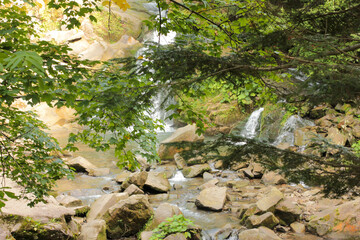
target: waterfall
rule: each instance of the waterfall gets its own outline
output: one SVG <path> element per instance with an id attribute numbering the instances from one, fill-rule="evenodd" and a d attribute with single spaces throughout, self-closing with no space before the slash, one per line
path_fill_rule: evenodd
<path id="1" fill-rule="evenodd" d="M 307 126 L 314 126 L 314 123 L 308 120 L 303 119 L 299 116 L 297 115 L 293 115 L 288 118 L 280 132 L 279 136 L 276 138 L 273 144 L 275 146 L 279 145 L 281 143 L 289 143 L 292 147 L 294 144 L 294 139 L 295 141 L 294 135 L 294 131 L 299 128 L 301 128 Z"/>
<path id="2" fill-rule="evenodd" d="M 265 108 L 260 108 L 252 113 L 249 118 L 245 125 L 244 129 L 241 131 L 240 135 L 243 137 L 249 138 L 253 138 L 256 136 L 257 132 L 256 132 L 259 126 L 260 122 L 259 122 L 261 114 L 264 109 Z"/>
<path id="3" fill-rule="evenodd" d="M 179 182 L 186 181 L 186 179 L 180 170 L 178 170 L 175 175 L 171 178 L 168 180 L 171 182 Z"/>

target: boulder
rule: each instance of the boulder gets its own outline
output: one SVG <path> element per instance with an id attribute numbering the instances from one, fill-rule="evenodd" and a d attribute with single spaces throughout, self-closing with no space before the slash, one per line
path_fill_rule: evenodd
<path id="1" fill-rule="evenodd" d="M 199 176 L 205 172 L 211 170 L 210 165 L 206 163 L 207 164 L 196 165 L 189 167 L 187 167 L 182 170 L 183 175 L 187 178 L 191 178 Z"/>
<path id="2" fill-rule="evenodd" d="M 187 166 L 186 162 L 182 156 L 178 153 L 174 154 L 174 159 L 178 169 L 181 170 L 185 167 Z"/>
<path id="3" fill-rule="evenodd" d="M 338 145 L 345 146 L 347 138 L 345 135 L 340 132 L 337 128 L 333 127 L 328 130 L 328 136 L 326 138 L 331 140 L 332 143 Z"/>
<path id="4" fill-rule="evenodd" d="M 267 172 L 262 176 L 261 180 L 264 184 L 271 185 L 278 185 L 285 184 L 286 182 L 286 181 L 279 173 L 272 171 L 268 172 Z"/>
<path id="5" fill-rule="evenodd" d="M 106 223 L 104 220 L 98 219 L 94 219 L 86 222 L 81 228 L 81 233 L 79 237 L 78 236 L 78 240 L 107 240 L 106 233 Z"/>
<path id="6" fill-rule="evenodd" d="M 177 172 L 177 168 L 176 165 L 175 165 L 169 164 L 171 165 L 163 165 L 157 166 L 154 170 L 154 172 L 160 173 L 165 177 L 168 179 L 173 177 L 176 173 Z"/>
<path id="7" fill-rule="evenodd" d="M 99 198 L 91 205 L 90 210 L 87 215 L 87 219 L 89 220 L 96 219 L 101 219 L 108 209 L 114 205 L 121 200 L 126 199 L 129 197 L 128 193 L 112 193 L 114 194 L 110 194 L 104 195 Z"/>
<path id="8" fill-rule="evenodd" d="M 290 224 L 290 227 L 293 232 L 298 233 L 305 233 L 305 225 L 302 223 L 298 222 L 294 222 Z"/>
<path id="9" fill-rule="evenodd" d="M 253 215 L 248 218 L 246 222 L 249 227 L 249 228 L 262 226 L 270 228 L 272 228 L 278 224 L 279 222 L 279 221 L 275 216 L 274 214 L 270 212 L 267 212 L 261 215 Z"/>
<path id="10" fill-rule="evenodd" d="M 220 211 L 223 209 L 226 199 L 226 194 L 227 188 L 225 187 L 215 187 L 217 186 L 213 187 L 207 188 L 201 191 L 199 195 L 195 200 L 195 204 L 198 208 L 207 209 L 214 211 Z"/>
<path id="11" fill-rule="evenodd" d="M 243 207 L 242 212 L 243 210 L 243 214 L 240 215 L 242 215 L 242 219 L 246 219 L 251 216 L 257 214 L 258 214 L 262 211 L 258 208 L 257 204 L 244 204 Z"/>
<path id="12" fill-rule="evenodd" d="M 297 146 L 304 146 L 312 142 L 310 140 L 317 136 L 316 127 L 312 126 L 307 126 L 302 128 L 294 130 L 294 145 Z"/>
<path id="13" fill-rule="evenodd" d="M 103 55 L 104 55 L 106 48 L 107 47 L 97 41 L 95 41 L 84 51 L 79 54 L 79 58 L 82 60 L 90 60 L 97 61 L 101 60 Z"/>
<path id="14" fill-rule="evenodd" d="M 160 147 L 159 145 L 158 153 L 161 159 L 173 159 L 175 154 L 182 151 L 182 149 L 175 146 L 170 146 L 165 144 L 169 143 L 173 143 L 186 141 L 187 142 L 192 142 L 203 141 L 204 139 L 203 135 L 199 136 L 196 132 L 196 125 L 194 124 L 192 125 L 188 125 L 184 127 L 180 128 L 179 128 L 168 138 L 161 142 Z"/>
<path id="15" fill-rule="evenodd" d="M 307 225 L 307 229 L 311 232 L 323 236 L 332 233 L 341 233 L 349 236 L 349 238 L 352 237 L 355 239 L 360 237 L 360 198 L 355 199 L 355 200 L 344 203 L 340 205 L 328 208 L 322 211 L 316 213 L 310 217 L 310 221 Z"/>
<path id="16" fill-rule="evenodd" d="M 15 239 L 20 240 L 31 240 L 44 239 L 65 240 L 73 240 L 75 239 L 72 232 L 70 231 L 65 223 L 59 223 L 55 222 L 42 225 L 37 222 L 33 220 L 24 219 L 21 225 L 16 225 L 14 229 L 12 229 L 11 234 Z"/>
<path id="17" fill-rule="evenodd" d="M 56 200 L 62 205 L 66 207 L 75 207 L 82 206 L 83 204 L 81 200 L 72 196 L 66 195 L 60 195 L 56 197 Z"/>
<path id="18" fill-rule="evenodd" d="M 169 235 L 165 238 L 163 239 L 165 240 L 185 240 L 187 239 L 184 234 L 185 233 L 176 233 L 174 234 Z"/>
<path id="19" fill-rule="evenodd" d="M 230 169 L 234 171 L 236 171 L 240 169 L 242 169 L 248 166 L 248 163 L 246 162 L 236 162 L 232 164 L 231 163 Z"/>
<path id="20" fill-rule="evenodd" d="M 262 198 L 256 202 L 257 207 L 262 211 L 265 212 L 273 210 L 273 209 L 278 202 L 284 198 L 283 193 L 279 191 L 276 187 L 272 187 L 270 191 Z"/>
<path id="21" fill-rule="evenodd" d="M 94 169 L 89 169 L 88 174 L 91 176 L 99 177 L 101 176 L 105 176 L 110 174 L 110 169 L 108 168 L 92 168 Z"/>
<path id="22" fill-rule="evenodd" d="M 125 170 L 125 171 L 122 172 L 116 176 L 115 181 L 120 184 L 122 184 L 131 174 L 131 172 Z"/>
<path id="23" fill-rule="evenodd" d="M 171 188 L 171 186 L 168 180 L 164 174 L 162 173 L 153 172 L 149 172 L 148 175 L 148 176 L 144 185 L 144 188 L 149 189 L 149 190 L 161 193 L 165 193 L 169 191 Z"/>
<path id="24" fill-rule="evenodd" d="M 153 232 L 151 231 L 142 231 L 140 235 L 140 236 L 139 240 L 150 240 L 151 236 L 152 238 Z"/>
<path id="25" fill-rule="evenodd" d="M 146 196 L 144 195 L 133 195 L 126 199 L 120 201 L 116 204 L 108 209 L 103 218 L 106 222 L 107 228 L 107 238 L 113 239 L 131 236 L 139 232 L 144 226 L 150 218 L 152 216 L 153 212 L 151 207 Z"/>
<path id="26" fill-rule="evenodd" d="M 148 172 L 143 171 L 141 172 L 137 172 L 130 174 L 130 176 L 122 183 L 121 188 L 124 189 L 125 189 L 132 184 L 133 184 L 139 187 L 139 188 L 143 188 L 144 185 L 146 181 L 148 176 Z"/>
<path id="27" fill-rule="evenodd" d="M 223 161 L 221 160 L 219 160 L 215 162 L 214 167 L 217 169 L 222 169 L 223 167 Z"/>
<path id="28" fill-rule="evenodd" d="M 174 205 L 172 205 L 168 203 L 163 203 L 158 206 L 158 207 L 154 212 L 153 223 L 155 228 L 157 226 L 162 222 L 166 221 L 167 218 L 170 218 L 174 216 L 174 215 L 178 215 L 182 214 L 182 213 L 178 207 Z"/>
<path id="29" fill-rule="evenodd" d="M 281 240 L 281 238 L 276 235 L 271 229 L 264 227 L 260 227 L 256 229 L 251 229 L 240 232 L 238 236 L 238 239 L 245 240 Z"/>
<path id="30" fill-rule="evenodd" d="M 144 194 L 144 193 L 140 188 L 139 189 L 136 185 L 132 184 L 130 186 L 126 188 L 124 192 L 128 193 L 129 196 L 137 194 Z"/>
<path id="31" fill-rule="evenodd" d="M 213 175 L 207 172 L 204 172 L 203 175 L 203 179 L 206 180 L 210 180 L 214 178 Z"/>
<path id="32" fill-rule="evenodd" d="M 360 125 L 357 125 L 353 127 L 351 131 L 351 133 L 354 137 L 359 138 L 360 138 Z"/>
<path id="33" fill-rule="evenodd" d="M 216 177 L 215 179 L 213 179 L 199 186 L 198 189 L 202 190 L 210 187 L 215 187 L 216 185 L 219 181 Z"/>
<path id="34" fill-rule="evenodd" d="M 302 212 L 302 210 L 300 208 L 292 199 L 288 198 L 285 198 L 282 200 L 276 205 L 275 210 L 275 215 L 285 222 L 288 225 L 294 222 L 299 219 L 300 215 Z"/>
<path id="35" fill-rule="evenodd" d="M 97 168 L 96 166 L 91 163 L 86 159 L 80 156 L 79 157 L 67 159 L 64 159 L 65 164 L 69 166 L 70 167 L 74 168 L 76 172 L 83 172 L 90 173 L 92 170 Z"/>

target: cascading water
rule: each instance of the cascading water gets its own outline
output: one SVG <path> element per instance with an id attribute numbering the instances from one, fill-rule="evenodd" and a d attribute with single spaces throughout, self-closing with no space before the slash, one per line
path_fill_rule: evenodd
<path id="1" fill-rule="evenodd" d="M 240 135 L 243 137 L 249 138 L 253 138 L 256 137 L 257 133 L 257 130 L 260 124 L 259 120 L 260 120 L 261 113 L 263 112 L 264 108 L 260 108 L 252 113 L 249 118 L 244 128 L 241 132 Z"/>
<path id="2" fill-rule="evenodd" d="M 275 146 L 279 145 L 281 143 L 289 143 L 292 147 L 294 144 L 294 139 L 295 141 L 294 135 L 294 131 L 299 128 L 301 128 L 307 126 L 314 126 L 314 124 L 312 121 L 306 120 L 297 115 L 293 115 L 288 118 L 288 119 L 281 130 L 279 135 L 276 139 L 273 144 Z"/>

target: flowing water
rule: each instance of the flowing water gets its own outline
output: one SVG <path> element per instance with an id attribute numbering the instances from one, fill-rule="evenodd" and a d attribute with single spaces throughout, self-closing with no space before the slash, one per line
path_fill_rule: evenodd
<path id="1" fill-rule="evenodd" d="M 260 125 L 260 121 L 261 113 L 263 112 L 264 108 L 260 108 L 252 113 L 249 118 L 243 129 L 240 134 L 242 136 L 248 138 L 253 138 L 257 136 L 257 131 Z"/>
<path id="2" fill-rule="evenodd" d="M 289 143 L 291 147 L 292 146 L 294 145 L 294 139 L 295 141 L 294 135 L 294 131 L 299 128 L 301 128 L 307 126 L 314 126 L 314 122 L 304 119 L 297 115 L 293 115 L 288 118 L 280 132 L 279 136 L 276 139 L 273 144 L 275 146 L 279 145 L 281 143 Z"/>

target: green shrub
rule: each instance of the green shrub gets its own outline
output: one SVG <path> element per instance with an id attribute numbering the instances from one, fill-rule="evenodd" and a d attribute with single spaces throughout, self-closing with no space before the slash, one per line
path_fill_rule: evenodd
<path id="1" fill-rule="evenodd" d="M 174 233 L 184 233 L 184 234 L 186 238 L 190 238 L 191 236 L 190 232 L 187 232 L 189 226 L 193 226 L 194 225 L 192 221 L 188 219 L 186 219 L 183 215 L 179 214 L 181 215 L 175 215 L 171 218 L 167 218 L 166 221 L 159 224 L 158 227 L 153 230 L 154 233 L 150 239 L 150 240 L 154 240 L 163 239 L 167 236 Z"/>

